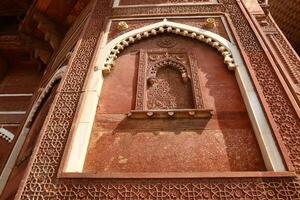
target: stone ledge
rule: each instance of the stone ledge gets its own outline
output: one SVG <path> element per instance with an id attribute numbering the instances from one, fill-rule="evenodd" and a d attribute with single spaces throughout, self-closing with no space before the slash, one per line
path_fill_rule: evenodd
<path id="1" fill-rule="evenodd" d="M 130 118 L 137 119 L 159 118 L 210 118 L 212 115 L 212 109 L 172 109 L 168 110 L 131 110 L 128 114 L 127 116 Z"/>

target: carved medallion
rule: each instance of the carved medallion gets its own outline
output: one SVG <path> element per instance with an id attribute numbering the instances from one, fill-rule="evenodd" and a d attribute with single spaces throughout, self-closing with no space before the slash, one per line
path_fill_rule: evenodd
<path id="1" fill-rule="evenodd" d="M 176 42 L 175 38 L 171 37 L 163 37 L 159 39 L 157 43 L 158 46 L 164 48 L 170 48 L 175 47 L 177 43 Z"/>

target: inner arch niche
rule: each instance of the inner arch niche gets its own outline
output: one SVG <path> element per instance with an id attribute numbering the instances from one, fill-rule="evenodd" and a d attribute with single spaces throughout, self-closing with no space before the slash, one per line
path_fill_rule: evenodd
<path id="1" fill-rule="evenodd" d="M 158 48 L 154 49 L 140 49 L 139 54 L 139 61 L 136 89 L 136 101 L 134 109 L 127 115 L 132 118 L 145 118 L 149 117 L 154 118 L 177 117 L 181 118 L 186 117 L 210 117 L 212 109 L 204 109 L 203 97 L 201 90 L 201 86 L 198 75 L 197 64 L 192 52 L 185 49 L 175 49 Z"/>
<path id="2" fill-rule="evenodd" d="M 138 96 L 137 98 L 136 109 L 157 110 L 165 110 L 188 109 L 193 109 L 197 107 L 202 108 L 203 106 L 203 102 L 198 102 L 194 101 L 194 97 L 197 96 L 201 97 L 201 93 L 194 95 L 192 88 L 193 82 L 198 82 L 194 84 L 199 84 L 199 80 L 193 80 L 191 76 L 191 69 L 189 59 L 186 50 L 177 51 L 155 50 L 142 50 L 140 53 L 139 78 L 137 86 L 138 93 L 142 86 L 139 82 L 145 80 L 146 84 L 145 90 L 146 96 L 145 103 L 139 101 Z M 146 76 L 143 78 L 143 68 L 145 68 Z M 138 106 L 141 103 L 146 104 L 142 107 Z"/>
<path id="3" fill-rule="evenodd" d="M 159 110 L 182 109 L 193 109 L 194 107 L 191 84 L 188 78 L 185 79 L 180 72 L 171 65 L 164 65 L 162 68 L 158 69 L 155 79 L 148 79 L 147 90 L 147 100 L 146 98 L 147 106 L 146 104 L 148 110 Z"/>
<path id="4" fill-rule="evenodd" d="M 167 33 L 140 41 L 126 48 L 115 61 L 115 65 L 110 75 L 105 78 L 102 88 L 83 170 L 84 173 L 95 173 L 110 176 L 116 173 L 125 177 L 135 175 L 139 177 L 148 174 L 156 174 L 155 177 L 163 177 L 169 173 L 192 173 L 216 171 L 262 171 L 266 170 L 250 120 L 237 83 L 234 74 L 226 68 L 223 57 L 215 49 L 204 43 L 196 43 L 191 39 Z M 185 102 L 177 107 L 148 107 L 146 99 L 139 105 L 137 99 L 148 98 L 147 94 L 160 78 L 166 81 L 177 79 L 172 84 L 180 84 L 176 89 L 184 90 L 183 93 L 176 91 L 175 94 L 191 94 L 181 100 Z M 168 118 L 164 113 L 162 117 L 152 117 L 152 111 L 158 109 L 167 111 Z M 193 110 L 197 110 L 201 113 L 210 113 L 209 116 L 196 117 L 187 115 Z M 152 74 L 147 72 L 147 67 L 151 70 L 153 66 L 162 62 L 171 62 L 164 64 Z M 175 45 L 170 47 L 162 46 L 162 42 L 164 38 L 175 41 Z M 188 110 L 187 114 L 182 114 L 177 119 L 170 110 Z M 147 117 L 132 117 L 127 115 L 133 111 Z M 176 60 L 175 54 L 185 55 Z M 179 65 L 175 68 L 170 60 L 175 62 Z M 197 106 L 197 97 L 200 102 Z M 166 53 L 171 58 L 166 58 Z"/>

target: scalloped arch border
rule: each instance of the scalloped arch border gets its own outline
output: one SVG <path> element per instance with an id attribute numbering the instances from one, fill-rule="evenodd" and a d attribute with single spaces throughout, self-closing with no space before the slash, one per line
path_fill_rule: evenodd
<path id="1" fill-rule="evenodd" d="M 151 71 L 150 73 L 154 72 L 148 78 L 147 76 L 147 80 L 154 78 L 154 80 L 157 76 L 157 73 L 159 69 L 164 68 L 162 67 L 170 66 L 180 72 L 182 78 L 187 80 L 189 78 L 188 75 L 188 70 L 187 70 L 185 65 L 171 58 L 168 58 L 161 60 L 153 64 L 153 65 L 150 70 Z"/>
<path id="2" fill-rule="evenodd" d="M 130 31 L 119 36 L 108 43 L 105 48 L 104 51 L 106 55 L 105 56 L 104 66 L 102 66 L 102 72 L 103 76 L 108 75 L 111 71 L 114 65 L 114 61 L 117 59 L 119 54 L 127 47 L 133 44 L 138 41 L 160 34 L 167 33 L 171 33 L 198 40 L 198 41 L 203 42 L 211 46 L 217 50 L 224 58 L 224 62 L 227 66 L 229 70 L 234 70 L 237 66 L 234 60 L 231 50 L 234 46 L 231 42 L 220 36 L 207 30 L 202 29 L 179 23 L 169 21 L 165 18 L 163 21 L 156 23 L 137 29 Z M 98 70 L 98 68 L 95 69 Z"/>

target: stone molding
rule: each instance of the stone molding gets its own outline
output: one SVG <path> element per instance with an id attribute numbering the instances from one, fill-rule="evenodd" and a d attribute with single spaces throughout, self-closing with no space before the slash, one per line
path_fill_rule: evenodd
<path id="1" fill-rule="evenodd" d="M 270 48 L 274 58 L 279 66 L 279 69 L 284 73 L 282 73 L 286 80 L 287 85 L 289 85 L 292 92 L 300 108 L 300 59 L 299 57 L 275 23 L 271 16 L 260 16 L 254 15 L 256 20 L 260 26 L 264 34 L 268 39 L 268 46 L 274 48 Z M 266 23 L 262 23 L 263 20 Z"/>

